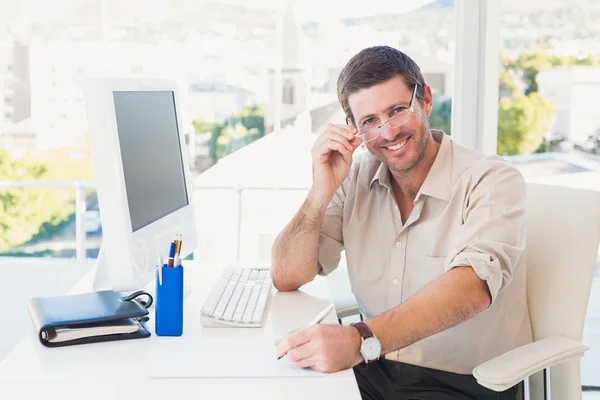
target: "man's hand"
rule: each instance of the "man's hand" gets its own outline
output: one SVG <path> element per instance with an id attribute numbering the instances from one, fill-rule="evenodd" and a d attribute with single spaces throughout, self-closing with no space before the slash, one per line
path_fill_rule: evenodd
<path id="1" fill-rule="evenodd" d="M 355 136 L 357 133 L 357 129 L 349 125 L 339 125 L 329 124 L 323 133 L 315 142 L 312 149 L 313 179 L 313 190 L 318 197 L 329 201 L 335 192 L 341 185 L 348 175 L 352 161 L 352 155 L 362 142 L 359 136 Z"/>
<path id="2" fill-rule="evenodd" d="M 317 324 L 291 333 L 275 342 L 277 357 L 284 356 L 301 368 L 311 368 L 319 372 L 330 373 L 350 368 L 362 362 L 362 357 L 359 352 L 361 341 L 360 335 L 356 329 L 349 326 L 326 324 Z"/>

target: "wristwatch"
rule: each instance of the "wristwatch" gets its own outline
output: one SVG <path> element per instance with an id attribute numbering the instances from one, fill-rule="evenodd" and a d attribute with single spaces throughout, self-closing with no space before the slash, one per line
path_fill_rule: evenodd
<path id="1" fill-rule="evenodd" d="M 381 345 L 379 341 L 372 332 L 369 327 L 363 321 L 355 323 L 349 324 L 357 329 L 361 337 L 362 343 L 359 351 L 364 360 L 367 364 L 378 360 L 380 356 L 381 350 Z"/>

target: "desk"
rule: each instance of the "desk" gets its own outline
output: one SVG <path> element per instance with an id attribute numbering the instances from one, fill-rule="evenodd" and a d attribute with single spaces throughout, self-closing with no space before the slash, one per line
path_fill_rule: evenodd
<path id="1" fill-rule="evenodd" d="M 361 399 L 352 369 L 321 377 L 299 378 L 237 378 L 147 379 L 143 364 L 147 351 L 153 346 L 160 346 L 160 341 L 166 339 L 155 335 L 147 339 L 133 340 L 54 348 L 46 348 L 39 343 L 36 332 L 32 331 L 13 350 L 0 365 L 0 399 L 134 399 L 240 399 Z M 221 271 L 220 267 L 201 266 L 196 262 L 187 262 L 186 267 L 186 284 L 193 289 L 184 306 L 184 336 L 188 339 L 196 337 L 200 340 L 204 337 L 269 337 L 282 335 L 289 331 L 306 325 L 331 300 L 325 278 L 318 277 L 299 291 L 286 293 L 275 292 L 268 309 L 267 322 L 263 328 L 201 328 L 200 323 L 200 309 Z M 84 292 L 89 286 L 91 276 L 87 276 L 70 293 Z M 326 323 L 338 323 L 333 311 L 326 319 Z M 153 330 L 154 324 L 152 307 L 148 327 Z M 210 360 L 197 360 L 202 363 Z"/>

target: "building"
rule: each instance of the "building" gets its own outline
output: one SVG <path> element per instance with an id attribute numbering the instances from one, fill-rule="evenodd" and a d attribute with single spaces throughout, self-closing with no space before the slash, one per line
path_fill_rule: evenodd
<path id="1" fill-rule="evenodd" d="M 293 10 L 292 6 L 288 4 L 283 15 L 281 26 L 281 51 L 279 55 L 281 59 L 281 85 L 277 84 L 275 68 L 269 70 L 269 98 L 265 112 L 265 132 L 272 132 L 276 117 L 276 104 L 280 101 L 280 118 L 282 126 L 294 122 L 299 115 L 306 115 L 305 111 L 308 109 L 310 86 L 309 68 L 306 55 L 303 46 L 304 41 L 300 27 Z M 281 93 L 278 97 L 275 91 L 281 87 Z"/>
<path id="2" fill-rule="evenodd" d="M 12 99 L 12 87 L 11 83 L 12 77 L 12 42 L 2 42 L 0 45 L 0 127 L 6 124 L 12 123 L 13 108 L 11 103 Z"/>
<path id="3" fill-rule="evenodd" d="M 218 120 L 223 121 L 246 106 L 257 104 L 257 95 L 241 86 L 224 83 L 219 83 L 205 82 L 203 83 L 190 84 L 188 92 L 188 100 L 189 118 L 193 120 L 201 118 L 207 120 Z"/>
<path id="4" fill-rule="evenodd" d="M 11 85 L 10 97 L 7 103 L 13 125 L 29 118 L 33 121 L 28 126 L 35 126 L 36 148 L 47 148 L 65 146 L 87 132 L 83 96 L 80 85 L 81 80 L 100 77 L 121 78 L 146 77 L 176 79 L 182 88 L 187 88 L 187 69 L 184 46 L 169 43 L 154 45 L 100 42 L 49 42 L 33 40 L 13 43 L 10 81 Z M 180 96 L 184 110 L 187 105 L 187 90 L 183 90 Z"/>
<path id="5" fill-rule="evenodd" d="M 408 54 L 419 66 L 424 77 L 425 82 L 431 87 L 433 93 L 446 97 L 452 97 L 454 90 L 454 66 L 453 62 L 446 61 L 439 57 L 429 56 L 418 54 Z"/>
<path id="6" fill-rule="evenodd" d="M 555 109 L 555 122 L 552 132 L 563 136 L 573 143 L 578 144 L 583 142 L 595 131 L 600 128 L 600 114 L 597 110 L 597 98 L 600 91 L 600 67 L 574 66 L 554 68 L 550 70 L 539 72 L 537 76 L 538 90 L 539 95 L 551 101 Z"/>

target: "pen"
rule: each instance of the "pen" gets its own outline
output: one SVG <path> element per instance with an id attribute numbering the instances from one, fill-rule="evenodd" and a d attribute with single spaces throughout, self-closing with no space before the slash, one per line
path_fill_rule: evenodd
<path id="1" fill-rule="evenodd" d="M 181 254 L 182 238 L 182 234 L 177 234 L 176 246 L 176 250 L 175 253 L 177 254 Z"/>
<path id="2" fill-rule="evenodd" d="M 317 315 L 306 327 L 309 327 L 321 323 L 334 307 L 334 305 L 330 304 Z M 279 357 L 278 356 L 278 360 L 284 357 L 287 353 Z"/>
<path id="3" fill-rule="evenodd" d="M 158 253 L 157 260 L 157 265 L 158 273 L 159 285 L 163 286 L 162 285 L 162 269 L 163 265 L 164 265 L 162 256 L 159 254 Z"/>
<path id="4" fill-rule="evenodd" d="M 169 253 L 168 264 L 169 267 L 173 267 L 174 265 L 175 246 L 175 242 L 171 242 Z"/>
<path id="5" fill-rule="evenodd" d="M 175 267 L 181 267 L 181 258 L 179 254 L 176 254 L 174 259 L 174 263 Z"/>

